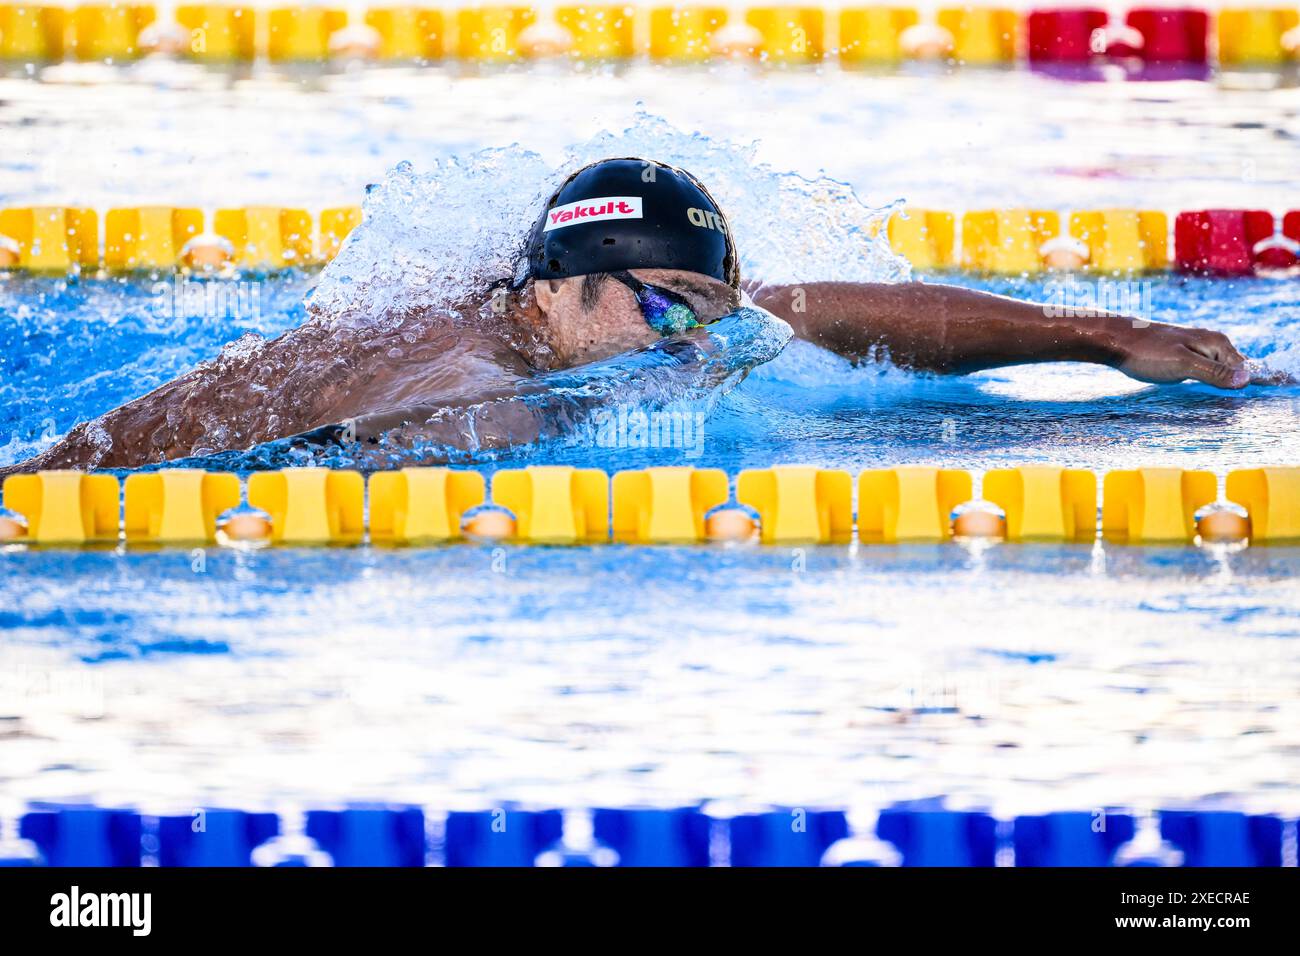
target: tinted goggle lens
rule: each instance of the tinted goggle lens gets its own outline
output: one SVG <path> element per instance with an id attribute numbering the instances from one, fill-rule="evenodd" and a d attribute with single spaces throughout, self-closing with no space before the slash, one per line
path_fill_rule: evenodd
<path id="1" fill-rule="evenodd" d="M 671 298 L 655 287 L 646 286 L 637 297 L 647 324 L 661 335 L 670 335 L 696 327 L 701 324 L 693 308 L 684 302 Z"/>
<path id="2" fill-rule="evenodd" d="M 627 273 L 614 273 L 613 278 L 625 285 L 633 292 L 647 325 L 663 337 L 707 324 L 701 321 L 695 310 L 683 297 L 664 289 L 644 283 Z"/>

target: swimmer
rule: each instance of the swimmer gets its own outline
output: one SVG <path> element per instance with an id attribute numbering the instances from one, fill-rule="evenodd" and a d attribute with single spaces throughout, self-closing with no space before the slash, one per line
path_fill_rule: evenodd
<path id="1" fill-rule="evenodd" d="M 497 448 L 536 441 L 542 427 L 521 397 L 547 387 L 543 376 L 652 346 L 666 336 L 696 339 L 692 332 L 736 310 L 744 297 L 790 324 L 796 336 L 859 363 L 888 360 L 904 368 L 951 375 L 1032 362 L 1080 361 L 1112 366 L 1141 381 L 1166 384 L 1192 379 L 1225 389 L 1240 389 L 1252 379 L 1245 359 L 1221 333 L 1108 315 L 1062 319 L 1040 305 L 964 288 L 916 282 L 889 284 L 819 281 L 783 286 L 743 280 L 728 221 L 702 184 L 687 172 L 664 164 L 627 158 L 599 161 L 571 175 L 550 198 L 527 239 L 517 276 L 451 308 L 424 307 L 401 315 L 359 318 L 313 313 L 304 324 L 266 343 L 251 338 L 146 395 L 74 429 L 42 454 L 3 472 L 61 468 L 126 468 L 342 429 L 350 440 L 377 442 L 377 436 L 413 434 L 452 448 Z M 471 428 L 445 412 L 478 408 Z"/>

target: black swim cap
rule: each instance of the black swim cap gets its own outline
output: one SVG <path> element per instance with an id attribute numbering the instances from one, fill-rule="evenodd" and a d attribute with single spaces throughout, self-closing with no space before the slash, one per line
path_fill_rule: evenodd
<path id="1" fill-rule="evenodd" d="M 687 172 L 666 164 L 635 158 L 620 158 L 598 161 L 572 174 L 549 200 L 529 237 L 527 274 L 536 279 L 553 279 L 639 268 L 677 269 L 709 275 L 738 289 L 739 269 L 729 226 L 717 204 L 699 182 Z"/>

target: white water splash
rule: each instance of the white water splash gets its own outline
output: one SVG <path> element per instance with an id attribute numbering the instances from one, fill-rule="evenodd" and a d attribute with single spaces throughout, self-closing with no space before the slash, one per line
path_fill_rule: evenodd
<path id="1" fill-rule="evenodd" d="M 661 119 L 641 112 L 632 126 L 617 133 L 605 131 L 569 149 L 563 162 L 554 167 L 521 146 L 481 150 L 463 158 L 432 162 L 424 172 L 408 161 L 399 164 L 364 198 L 363 221 L 325 272 L 308 303 L 313 311 L 360 324 L 418 306 L 451 307 L 498 279 L 514 275 L 524 239 L 549 195 L 575 170 L 602 158 L 634 155 L 678 165 L 701 179 L 728 215 L 737 240 L 744 277 L 773 282 L 810 281 L 897 281 L 908 276 L 908 264 L 890 251 L 882 227 L 893 206 L 873 208 L 862 202 L 849 185 L 824 177 L 813 179 L 779 171 L 755 160 L 756 147 L 680 132 Z"/>

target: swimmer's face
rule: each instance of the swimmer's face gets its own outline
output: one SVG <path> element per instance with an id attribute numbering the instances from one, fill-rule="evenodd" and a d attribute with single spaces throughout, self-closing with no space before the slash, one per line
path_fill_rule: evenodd
<path id="1" fill-rule="evenodd" d="M 534 287 L 537 304 L 544 317 L 551 348 L 562 361 L 568 364 L 581 364 L 605 358 L 659 341 L 660 335 L 648 325 L 632 290 L 614 279 L 578 276 L 557 280 L 538 280 Z M 677 293 L 689 303 L 702 322 L 712 321 L 734 310 L 739 304 L 739 293 L 728 285 L 712 277 L 688 271 L 661 269 L 629 270 L 641 282 Z"/>

